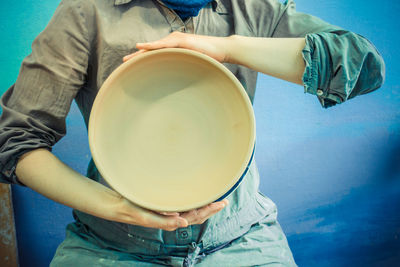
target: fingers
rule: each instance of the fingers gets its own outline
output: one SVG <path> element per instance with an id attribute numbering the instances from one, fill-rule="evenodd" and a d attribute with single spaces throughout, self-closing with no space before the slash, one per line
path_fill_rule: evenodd
<path id="1" fill-rule="evenodd" d="M 203 207 L 182 213 L 170 212 L 162 212 L 158 213 L 154 212 L 144 213 L 142 219 L 143 220 L 142 225 L 148 227 L 157 228 L 162 229 L 168 231 L 173 231 L 178 228 L 187 227 L 188 225 L 199 224 L 203 223 L 212 216 L 220 211 L 228 205 L 229 203 L 227 199 L 221 201 L 212 203 Z"/>
<path id="2" fill-rule="evenodd" d="M 136 48 L 140 50 L 136 52 L 126 56 L 123 58 L 123 62 L 125 62 L 137 55 L 143 53 L 147 51 L 159 49 L 164 48 L 175 48 L 184 47 L 185 45 L 185 34 L 180 32 L 174 32 L 159 40 L 153 42 L 141 43 L 136 43 Z"/>
<path id="3" fill-rule="evenodd" d="M 179 213 L 177 212 L 157 212 L 160 214 L 166 216 L 179 216 Z"/>
<path id="4" fill-rule="evenodd" d="M 144 213 L 141 219 L 142 221 L 141 225 L 148 227 L 162 229 L 168 231 L 173 231 L 181 227 L 186 227 L 188 226 L 188 222 L 185 218 L 181 217 L 178 215 L 171 215 L 172 213 L 168 215 L 162 215 L 154 212 Z"/>
<path id="5" fill-rule="evenodd" d="M 146 50 L 152 50 L 164 48 L 171 47 L 173 47 L 171 42 L 167 42 L 165 41 L 162 40 L 153 42 L 145 43 L 138 43 L 136 44 L 136 48 Z"/>
<path id="6" fill-rule="evenodd" d="M 146 227 L 162 229 L 168 231 L 173 231 L 179 228 L 186 227 L 193 224 L 201 224 L 228 205 L 228 200 L 225 199 L 221 201 L 212 203 L 203 207 L 182 213 L 174 212 L 154 212 L 135 205 L 126 200 L 122 215 L 118 221 L 133 224 L 140 225 Z"/>
<path id="7" fill-rule="evenodd" d="M 147 51 L 145 50 L 140 50 L 136 52 L 123 57 L 123 62 L 125 62 L 134 57 L 135 56 L 136 56 L 145 52 Z"/>
<path id="8" fill-rule="evenodd" d="M 126 199 L 122 198 L 122 200 L 117 206 L 117 216 L 114 220 L 124 223 L 130 223 L 128 224 L 138 225 L 146 227 L 155 228 L 171 231 L 175 230 L 181 227 L 188 227 L 188 221 L 184 218 L 180 216 L 178 212 L 164 212 L 164 214 L 149 210 L 142 207 L 138 206 Z"/>
<path id="9" fill-rule="evenodd" d="M 164 48 L 182 47 L 185 43 L 186 36 L 188 36 L 191 34 L 187 34 L 179 32 L 174 32 L 159 40 L 153 42 L 141 43 L 137 43 L 135 48 L 147 50 L 152 50 Z"/>
<path id="10" fill-rule="evenodd" d="M 227 199 L 224 199 L 224 200 L 217 202 L 212 203 L 201 208 L 185 212 L 180 215 L 182 217 L 186 219 L 190 225 L 193 224 L 201 224 L 203 223 L 212 216 L 220 211 L 228 205 L 229 203 Z"/>

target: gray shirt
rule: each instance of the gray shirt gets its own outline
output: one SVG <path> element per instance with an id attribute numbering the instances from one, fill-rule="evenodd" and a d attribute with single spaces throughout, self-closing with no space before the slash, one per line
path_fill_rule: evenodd
<path id="1" fill-rule="evenodd" d="M 313 16 L 296 11 L 292 0 L 281 3 L 276 0 L 214 0 L 199 12 L 199 16 L 182 21 L 176 13 L 157 0 L 63 0 L 47 27 L 34 41 L 31 54 L 23 61 L 20 74 L 16 82 L 2 97 L 1 104 L 3 111 L 0 121 L 0 182 L 19 183 L 15 173 L 16 162 L 21 155 L 33 149 L 42 148 L 49 149 L 66 134 L 65 119 L 74 98 L 87 124 L 93 102 L 100 87 L 113 70 L 122 63 L 122 57 L 135 51 L 135 43 L 158 40 L 175 30 L 203 35 L 220 36 L 239 35 L 257 37 L 306 37 L 306 45 L 303 51 L 306 68 L 303 78 L 305 91 L 316 96 L 324 108 L 343 102 L 352 97 L 372 91 L 380 87 L 384 78 L 384 62 L 372 44 L 361 36 L 329 24 Z M 204 238 L 205 247 L 218 245 L 238 237 L 248 230 L 250 226 L 275 209 L 274 204 L 258 192 L 259 177 L 254 160 L 240 187 L 229 196 L 231 205 L 210 219 Z M 254 98 L 257 72 L 240 65 L 225 64 L 244 86 L 251 100 Z M 161 230 L 144 230 L 130 225 L 131 232 L 155 239 L 163 235 Z M 92 163 L 87 175 L 96 181 L 102 179 Z M 82 221 L 96 220 L 88 215 L 77 212 Z"/>

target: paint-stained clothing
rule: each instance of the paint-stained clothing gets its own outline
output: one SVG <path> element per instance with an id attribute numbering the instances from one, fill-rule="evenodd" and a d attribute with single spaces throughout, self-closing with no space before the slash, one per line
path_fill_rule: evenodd
<path id="1" fill-rule="evenodd" d="M 316 95 L 324 108 L 343 102 L 352 97 L 375 90 L 382 84 L 384 77 L 384 62 L 372 44 L 363 37 L 327 23 L 315 17 L 296 11 L 293 0 L 282 3 L 276 0 L 218 0 L 210 2 L 202 9 L 197 17 L 182 21 L 176 13 L 157 0 L 63 0 L 46 28 L 34 41 L 31 54 L 24 60 L 17 81 L 3 96 L 1 102 L 3 111 L 0 121 L 0 182 L 19 183 L 15 173 L 16 162 L 23 153 L 39 148 L 49 149 L 65 135 L 65 119 L 74 98 L 87 124 L 93 102 L 100 87 L 113 70 L 122 63 L 122 57 L 135 51 L 136 42 L 156 41 L 174 31 L 180 31 L 204 35 L 219 36 L 239 35 L 257 37 L 306 37 L 306 45 L 302 53 L 307 67 L 303 77 L 305 92 Z M 93 240 L 97 249 L 110 249 L 139 260 L 166 263 L 177 256 L 181 264 L 189 265 L 195 262 L 207 262 L 214 255 L 233 255 L 243 248 L 255 252 L 251 258 L 257 266 L 273 262 L 288 265 L 294 265 L 286 240 L 275 219 L 276 209 L 273 202 L 258 192 L 259 177 L 254 160 L 249 171 L 236 191 L 229 196 L 230 205 L 201 226 L 193 226 L 171 232 L 106 221 L 78 211 L 73 211 L 78 222 L 69 228 L 70 235 L 60 248 L 56 257 L 71 252 L 70 240 Z M 240 65 L 224 64 L 242 83 L 252 102 L 255 94 L 257 72 Z M 104 183 L 95 166 L 91 162 L 87 176 Z M 220 257 L 226 261 L 229 257 Z M 265 242 L 265 247 L 259 245 Z"/>

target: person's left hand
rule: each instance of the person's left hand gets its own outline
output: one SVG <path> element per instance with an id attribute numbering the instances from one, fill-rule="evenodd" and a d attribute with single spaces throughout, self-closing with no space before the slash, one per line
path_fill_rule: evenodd
<path id="1" fill-rule="evenodd" d="M 140 50 L 132 54 L 125 56 L 123 59 L 124 62 L 127 61 L 137 55 L 146 52 L 146 51 L 164 48 L 184 48 L 194 50 L 200 52 L 209 56 L 215 59 L 220 62 L 227 62 L 227 44 L 229 41 L 229 37 L 218 37 L 199 35 L 177 32 L 173 32 L 167 36 L 157 41 L 145 43 L 137 43 L 135 47 Z"/>

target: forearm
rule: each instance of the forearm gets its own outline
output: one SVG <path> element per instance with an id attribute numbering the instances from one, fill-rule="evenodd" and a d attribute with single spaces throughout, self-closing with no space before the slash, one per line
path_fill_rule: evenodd
<path id="1" fill-rule="evenodd" d="M 186 227 L 190 224 L 197 224 L 202 223 L 210 217 L 221 210 L 228 204 L 227 200 L 215 202 L 195 210 L 185 212 L 181 214 L 172 212 L 163 215 L 137 206 L 114 191 L 96 182 L 81 175 L 60 161 L 59 159 L 46 149 L 37 149 L 23 155 L 17 163 L 16 174 L 18 178 L 22 183 L 43 195 L 55 201 L 87 213 L 104 219 L 172 231 L 180 227 Z"/>
<path id="2" fill-rule="evenodd" d="M 16 175 L 22 183 L 43 195 L 57 202 L 96 216 L 112 220 L 119 220 L 119 216 L 116 209 L 121 198 L 117 193 L 106 187 L 96 182 L 86 178 L 63 163 L 49 151 L 44 149 L 38 149 L 23 155 L 17 164 Z"/>
<path id="3" fill-rule="evenodd" d="M 262 73 L 291 82 L 299 84 L 302 84 L 302 78 L 305 68 L 305 64 L 302 55 L 302 50 L 305 45 L 305 38 L 269 38 L 247 37 L 235 35 L 226 38 L 226 56 L 225 61 L 229 63 L 240 64 Z"/>
<path id="4" fill-rule="evenodd" d="M 174 32 L 164 38 L 157 41 L 145 43 L 137 43 L 136 47 L 141 50 L 137 52 L 126 56 L 122 59 L 126 61 L 139 54 L 147 50 L 176 47 L 191 49 L 201 52 L 212 57 L 218 61 L 221 62 L 243 65 L 259 72 L 291 82 L 303 85 L 302 79 L 305 69 L 305 63 L 303 58 L 302 51 L 305 46 L 305 38 L 269 38 L 249 37 L 234 35 L 227 37 L 218 37 Z"/>

